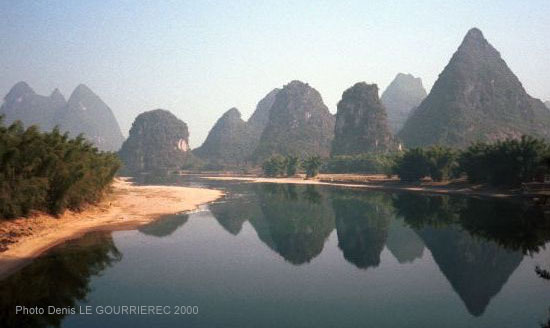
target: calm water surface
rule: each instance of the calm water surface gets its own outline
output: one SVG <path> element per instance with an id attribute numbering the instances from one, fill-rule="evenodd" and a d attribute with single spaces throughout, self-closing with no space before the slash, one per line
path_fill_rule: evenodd
<path id="1" fill-rule="evenodd" d="M 134 231 L 95 233 L 57 247 L 16 274 L 0 282 L 0 303 L 1 327 L 340 327 L 537 327 L 550 316 L 550 281 L 540 278 L 534 270 L 537 265 L 550 269 L 550 252 L 544 248 L 550 240 L 550 224 L 543 213 L 515 202 L 456 197 L 376 192 L 330 187 L 210 182 L 228 192 L 227 198 L 194 213 L 169 217 Z M 198 315 L 15 315 L 15 305 L 65 307 L 119 305 L 196 305 L 200 310 Z"/>

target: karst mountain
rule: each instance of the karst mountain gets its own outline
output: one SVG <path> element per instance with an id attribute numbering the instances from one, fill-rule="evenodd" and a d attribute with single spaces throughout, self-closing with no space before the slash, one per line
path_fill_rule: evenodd
<path id="1" fill-rule="evenodd" d="M 376 84 L 368 84 L 364 82 L 359 82 L 344 92 L 337 106 L 335 133 L 332 148 L 332 155 L 351 155 L 374 152 L 381 153 L 397 150 L 398 145 L 391 133 L 388 126 L 386 110 L 379 99 L 378 92 L 378 88 Z"/>
<path id="2" fill-rule="evenodd" d="M 411 111 L 418 106 L 427 95 L 422 83 L 421 79 L 410 74 L 398 73 L 394 79 L 382 94 L 380 100 L 387 110 L 388 124 L 392 133 L 395 134 L 402 128 Z"/>
<path id="3" fill-rule="evenodd" d="M 518 138 L 522 135 L 526 134 L 547 139 L 550 135 L 550 112 L 541 101 L 528 95 L 521 83 L 501 57 L 500 53 L 487 41 L 479 29 L 473 28 L 467 34 L 447 65 L 439 76 L 429 94 L 413 112 L 398 135 L 408 147 L 438 144 L 459 147 L 466 147 L 476 140 L 489 142 L 508 138 Z"/>
<path id="4" fill-rule="evenodd" d="M 4 115 L 4 120 L 7 125 L 17 120 L 21 121 L 25 127 L 36 124 L 43 131 L 50 131 L 57 125 L 62 132 L 69 132 L 70 136 L 74 137 L 81 134 L 101 150 L 115 151 L 119 149 L 124 139 L 117 121 L 111 109 L 92 91 L 86 86 L 82 84 L 76 88 L 67 101 L 57 88 L 48 97 L 37 94 L 26 82 L 19 82 L 13 86 L 4 99 L 4 102 L 0 108 L 0 115 Z"/>

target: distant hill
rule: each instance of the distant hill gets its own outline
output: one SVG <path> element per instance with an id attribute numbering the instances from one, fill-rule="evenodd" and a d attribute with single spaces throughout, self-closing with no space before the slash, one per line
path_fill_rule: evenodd
<path id="1" fill-rule="evenodd" d="M 388 125 L 386 111 L 378 96 L 378 88 L 376 84 L 368 84 L 364 82 L 359 82 L 344 92 L 340 101 L 337 106 L 337 110 L 334 139 L 332 145 L 332 155 L 349 155 L 373 152 L 381 153 L 397 149 L 397 144 L 389 130 Z"/>
<path id="2" fill-rule="evenodd" d="M 189 149 L 189 134 L 187 124 L 168 111 L 160 109 L 145 112 L 137 116 L 131 127 L 128 138 L 123 144 L 118 154 L 124 164 L 123 169 L 127 172 L 133 174 L 143 172 L 150 172 L 170 170 L 175 170 L 179 169 L 193 161 L 193 156 Z"/>
<path id="3" fill-rule="evenodd" d="M 0 108 L 0 115 L 4 115 L 5 124 L 10 124 L 17 120 L 21 121 L 25 127 L 32 125 L 38 125 L 42 130 L 47 131 L 51 130 L 56 124 L 54 117 L 58 111 L 61 111 L 66 105 L 65 99 L 56 88 L 50 97 L 36 94 L 32 88 L 26 82 L 19 82 L 13 86 L 4 99 L 4 102 Z"/>
<path id="4" fill-rule="evenodd" d="M 90 140 L 100 148 L 105 150 L 116 151 L 121 147 L 124 139 L 117 121 L 111 109 L 91 90 L 85 84 L 80 84 L 73 92 L 63 110 L 59 111 L 55 117 L 56 124 L 60 126 L 62 130 L 68 131 L 74 136 L 82 133 Z"/>
<path id="5" fill-rule="evenodd" d="M 67 102 L 59 90 L 55 89 L 49 97 L 36 94 L 25 82 L 19 82 L 8 92 L 0 109 L 0 114 L 5 115 L 5 123 L 9 124 L 16 120 L 20 120 L 25 126 L 38 125 L 42 131 L 48 131 L 59 125 L 62 132 L 69 132 L 72 137 L 82 133 L 86 138 L 91 141 L 101 150 L 115 151 L 119 149 L 124 139 L 119 126 L 110 108 L 85 85 L 80 85 L 76 88 Z"/>
<path id="6" fill-rule="evenodd" d="M 462 43 L 438 78 L 430 93 L 408 119 L 399 135 L 407 146 L 425 146 L 435 144 L 464 147 L 475 141 L 493 141 L 506 138 L 517 138 L 524 134 L 527 134 L 548 139 L 550 135 L 550 113 L 541 101 L 528 95 L 520 82 L 501 57 L 499 52 L 486 40 L 479 29 L 473 28 L 467 34 Z"/>
<path id="7" fill-rule="evenodd" d="M 328 156 L 330 152 L 331 144 L 334 134 L 334 117 L 323 102 L 319 92 L 305 83 L 298 81 L 292 81 L 276 94 L 274 102 L 269 114 L 269 119 L 265 128 L 261 135 L 258 145 L 252 157 L 258 162 L 274 154 L 289 155 L 294 155 L 302 157 L 313 155 Z"/>
<path id="8" fill-rule="evenodd" d="M 420 78 L 417 78 L 410 74 L 397 73 L 397 75 L 383 93 L 380 100 L 387 110 L 388 122 L 391 131 L 395 134 L 401 129 L 408 117 L 412 109 L 417 107 L 427 95 Z"/>
<path id="9" fill-rule="evenodd" d="M 235 108 L 231 108 L 217 121 L 211 130 L 202 146 L 192 151 L 200 158 L 216 164 L 222 165 L 243 164 L 249 157 L 254 149 L 255 144 L 253 132 L 248 124 L 242 120 L 240 112 Z"/>

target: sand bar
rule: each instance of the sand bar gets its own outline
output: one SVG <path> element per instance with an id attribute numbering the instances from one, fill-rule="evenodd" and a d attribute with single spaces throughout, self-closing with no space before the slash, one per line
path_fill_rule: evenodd
<path id="1" fill-rule="evenodd" d="M 211 180 L 234 181 L 240 181 L 254 183 L 270 183 L 293 184 L 325 185 L 386 191 L 398 191 L 415 192 L 429 194 L 450 194 L 495 198 L 509 198 L 521 196 L 516 191 L 508 190 L 482 189 L 476 189 L 477 186 L 470 186 L 454 187 L 442 184 L 410 184 L 387 180 L 382 178 L 382 175 L 365 175 L 361 176 L 357 175 L 353 176 L 355 179 L 342 178 L 344 175 L 334 174 L 335 175 L 325 174 L 313 179 L 305 179 L 302 177 L 283 177 L 279 178 L 230 176 L 203 176 L 202 178 Z"/>
<path id="2" fill-rule="evenodd" d="M 103 201 L 80 212 L 67 211 L 57 218 L 46 214 L 35 214 L 28 218 L 22 218 L 0 222 L 0 237 L 4 236 L 4 241 L 11 239 L 4 246 L 5 250 L 0 253 L 0 279 L 5 277 L 16 271 L 50 248 L 67 240 L 77 238 L 88 232 L 103 230 L 128 230 L 151 222 L 165 215 L 174 214 L 195 209 L 200 205 L 216 200 L 222 196 L 223 192 L 211 189 L 168 186 L 136 186 L 124 179 L 116 179 L 112 186 L 112 191 Z"/>

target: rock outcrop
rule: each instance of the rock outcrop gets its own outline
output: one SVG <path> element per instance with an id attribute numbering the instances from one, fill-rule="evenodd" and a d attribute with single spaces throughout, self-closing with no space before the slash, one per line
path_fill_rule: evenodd
<path id="1" fill-rule="evenodd" d="M 292 81 L 276 94 L 274 102 L 269 113 L 269 119 L 265 128 L 262 133 L 257 147 L 253 155 L 256 162 L 260 162 L 264 159 L 275 154 L 305 157 L 312 155 L 329 156 L 331 145 L 334 134 L 334 118 L 323 102 L 319 92 L 305 83 L 298 81 Z"/>
<path id="2" fill-rule="evenodd" d="M 378 95 L 378 88 L 376 84 L 368 84 L 364 82 L 360 82 L 345 91 L 337 107 L 337 111 L 335 129 L 335 134 L 332 146 L 332 155 L 350 155 L 373 152 L 382 153 L 397 149 L 397 144 L 389 130 L 387 122 L 386 110 L 380 101 Z"/>
<path id="3" fill-rule="evenodd" d="M 545 104 L 548 109 L 550 109 L 550 101 L 546 101 Z"/>
<path id="4" fill-rule="evenodd" d="M 142 113 L 137 116 L 131 127 L 128 139 L 123 144 L 119 152 L 119 155 L 123 163 L 123 169 L 130 174 L 135 174 L 145 172 L 156 172 L 180 169 L 189 163 L 193 160 L 193 156 L 189 150 L 189 134 L 187 124 L 179 119 L 167 110 L 158 109 Z"/>
<path id="5" fill-rule="evenodd" d="M 418 106 L 427 95 L 420 78 L 417 78 L 410 74 L 399 73 L 382 94 L 380 100 L 387 110 L 388 122 L 389 127 L 392 133 L 395 134 L 403 127 L 411 111 Z"/>
<path id="6" fill-rule="evenodd" d="M 407 146 L 424 146 L 438 144 L 460 147 L 465 147 L 476 141 L 493 141 L 508 138 L 517 138 L 525 134 L 548 139 L 550 135 L 550 113 L 541 101 L 528 95 L 521 83 L 501 57 L 499 52 L 486 40 L 479 29 L 473 28 L 468 32 L 459 48 L 441 74 L 427 97 L 411 115 L 398 135 Z"/>

